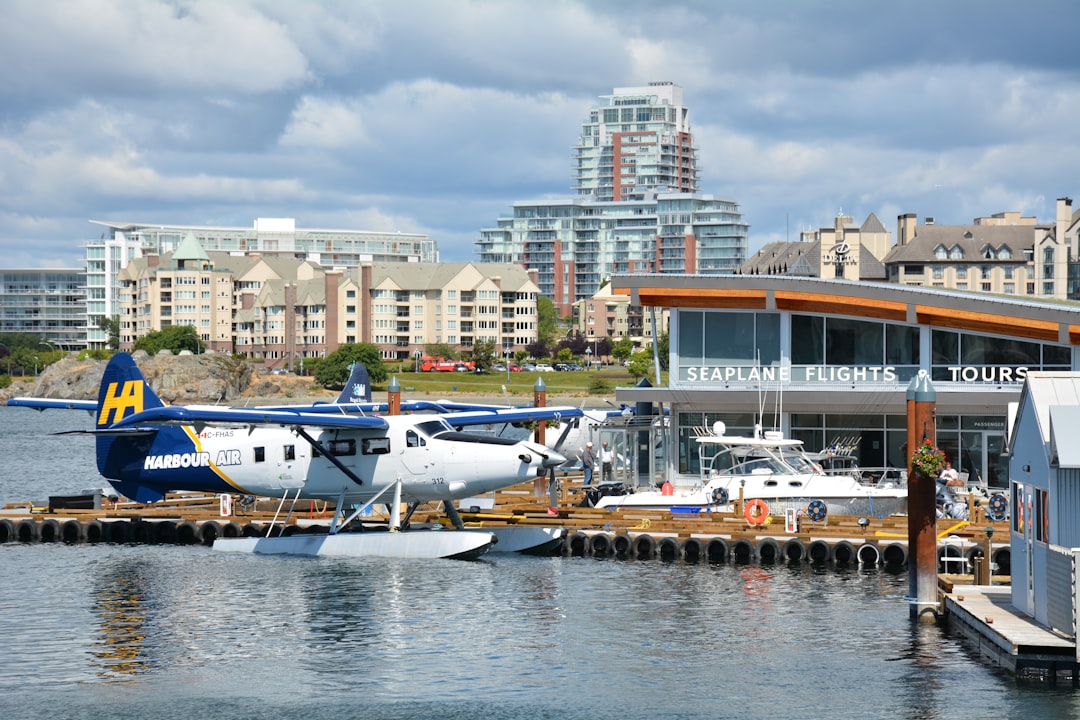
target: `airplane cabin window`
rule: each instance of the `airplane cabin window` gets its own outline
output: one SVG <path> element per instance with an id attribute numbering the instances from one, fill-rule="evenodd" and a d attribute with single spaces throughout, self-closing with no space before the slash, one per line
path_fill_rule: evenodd
<path id="1" fill-rule="evenodd" d="M 422 437 L 413 430 L 409 429 L 406 434 L 407 447 L 420 447 L 426 444 Z"/>
<path id="2" fill-rule="evenodd" d="M 356 446 L 355 439 L 346 439 L 342 440 L 334 440 L 330 442 L 329 447 L 331 454 L 338 456 L 350 456 L 356 454 Z"/>
<path id="3" fill-rule="evenodd" d="M 295 460 L 295 445 L 285 445 L 284 448 L 284 461 L 291 461 Z"/>
<path id="4" fill-rule="evenodd" d="M 254 462 L 265 462 L 265 448 L 260 446 L 261 447 L 254 447 Z"/>
<path id="5" fill-rule="evenodd" d="M 430 437 L 434 437 L 443 432 L 454 430 L 445 420 L 431 420 L 416 425 L 417 430 Z"/>

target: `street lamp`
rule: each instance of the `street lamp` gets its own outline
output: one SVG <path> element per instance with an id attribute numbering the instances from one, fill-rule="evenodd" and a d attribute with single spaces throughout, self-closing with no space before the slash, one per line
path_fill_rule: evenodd
<path id="1" fill-rule="evenodd" d="M 34 357 L 35 367 L 35 377 L 39 376 L 38 375 L 38 368 L 39 358 L 36 354 Z"/>
<path id="2" fill-rule="evenodd" d="M 418 373 L 420 372 L 420 365 L 421 351 L 416 349 L 415 354 L 416 361 L 415 359 L 416 367 L 415 372 Z"/>
<path id="3" fill-rule="evenodd" d="M 586 370 L 591 369 L 591 358 L 592 352 L 591 348 L 586 348 L 585 352 L 587 357 Z"/>
<path id="4" fill-rule="evenodd" d="M 508 385 L 510 381 L 510 364 L 511 366 L 510 360 L 512 352 L 508 348 L 505 351 L 506 363 L 506 367 L 507 381 Z"/>

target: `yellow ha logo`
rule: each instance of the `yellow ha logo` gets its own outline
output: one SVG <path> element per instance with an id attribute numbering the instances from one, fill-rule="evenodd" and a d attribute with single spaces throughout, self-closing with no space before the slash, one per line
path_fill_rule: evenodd
<path id="1" fill-rule="evenodd" d="M 129 380 L 124 382 L 123 388 L 118 391 L 118 383 L 110 383 L 100 409 L 97 425 L 102 426 L 110 425 L 124 418 L 129 412 L 134 413 L 143 411 L 143 388 L 144 382 L 140 380 Z"/>

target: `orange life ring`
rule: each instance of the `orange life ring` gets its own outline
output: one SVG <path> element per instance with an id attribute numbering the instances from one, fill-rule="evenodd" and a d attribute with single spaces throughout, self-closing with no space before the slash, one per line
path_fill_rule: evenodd
<path id="1" fill-rule="evenodd" d="M 745 504 L 744 509 L 744 517 L 749 524 L 756 526 L 765 524 L 769 517 L 769 508 L 767 503 L 761 499 L 752 499 Z"/>

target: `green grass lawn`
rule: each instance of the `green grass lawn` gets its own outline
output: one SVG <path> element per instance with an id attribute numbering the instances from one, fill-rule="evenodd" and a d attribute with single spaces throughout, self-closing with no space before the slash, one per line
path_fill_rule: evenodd
<path id="1" fill-rule="evenodd" d="M 612 395 L 616 387 L 634 386 L 639 382 L 620 366 L 609 366 L 599 370 L 558 372 L 525 372 L 509 373 L 509 380 L 506 372 L 491 372 L 482 374 L 441 372 L 417 373 L 403 367 L 396 373 L 397 366 L 390 365 L 391 376 L 397 376 L 404 394 L 411 392 L 426 393 L 451 397 L 456 393 L 502 396 L 505 392 L 512 397 L 531 399 L 537 379 L 543 378 L 548 395 L 571 396 Z M 375 386 L 376 391 L 385 391 L 385 386 Z M 666 376 L 662 380 L 666 384 Z"/>

